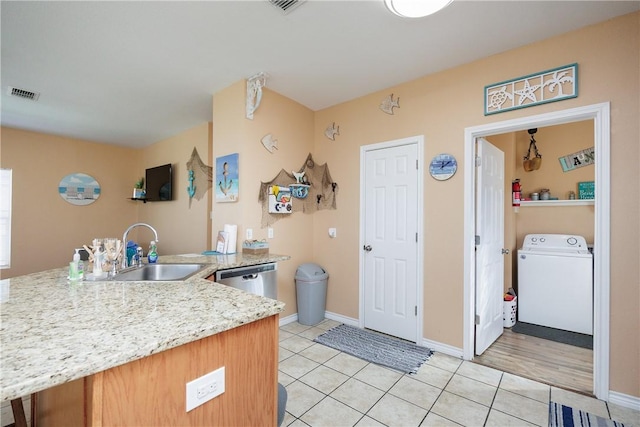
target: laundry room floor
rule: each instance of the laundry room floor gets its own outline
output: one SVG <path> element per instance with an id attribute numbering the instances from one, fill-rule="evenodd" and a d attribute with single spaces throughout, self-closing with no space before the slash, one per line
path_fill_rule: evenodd
<path id="1" fill-rule="evenodd" d="M 481 355 L 474 358 L 474 362 L 527 378 L 555 386 L 590 395 L 593 395 L 593 351 L 591 350 L 513 332 L 506 327 L 502 336 Z"/>

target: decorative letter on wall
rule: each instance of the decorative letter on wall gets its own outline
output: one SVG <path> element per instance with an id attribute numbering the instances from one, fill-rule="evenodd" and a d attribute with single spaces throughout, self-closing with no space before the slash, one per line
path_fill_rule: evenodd
<path id="1" fill-rule="evenodd" d="M 266 85 L 266 80 L 267 76 L 265 73 L 261 72 L 247 79 L 246 104 L 246 118 L 252 120 L 255 110 L 259 107 L 262 95 L 262 87 Z"/>
<path id="2" fill-rule="evenodd" d="M 485 87 L 485 115 L 493 114 L 571 98 L 578 97 L 578 64 L 569 65 L 486 86 Z"/>

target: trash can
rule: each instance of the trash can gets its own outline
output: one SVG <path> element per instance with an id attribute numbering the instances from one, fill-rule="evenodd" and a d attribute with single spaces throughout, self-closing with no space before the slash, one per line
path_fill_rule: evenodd
<path id="1" fill-rule="evenodd" d="M 298 322 L 304 325 L 314 325 L 324 320 L 327 288 L 327 283 L 329 275 L 321 266 L 313 263 L 306 263 L 299 266 L 296 272 L 295 278 L 296 282 L 296 290 L 298 314 Z"/>
<path id="2" fill-rule="evenodd" d="M 517 296 L 514 296 L 511 302 L 505 299 L 503 303 L 503 327 L 510 328 L 514 326 L 516 322 L 517 304 Z"/>

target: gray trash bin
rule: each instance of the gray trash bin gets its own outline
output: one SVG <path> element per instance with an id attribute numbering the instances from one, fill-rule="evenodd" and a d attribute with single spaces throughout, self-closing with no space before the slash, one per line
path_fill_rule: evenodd
<path id="1" fill-rule="evenodd" d="M 298 314 L 298 322 L 304 325 L 314 325 L 324 320 L 327 288 L 327 283 L 329 275 L 321 266 L 313 263 L 306 263 L 299 266 L 296 272 L 295 278 L 296 282 L 296 290 Z"/>

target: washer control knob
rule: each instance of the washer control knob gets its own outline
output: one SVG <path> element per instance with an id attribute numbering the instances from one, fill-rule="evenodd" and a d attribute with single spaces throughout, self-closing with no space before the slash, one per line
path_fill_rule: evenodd
<path id="1" fill-rule="evenodd" d="M 572 246 L 577 244 L 577 239 L 575 237 L 571 237 L 567 239 L 567 243 Z"/>
<path id="2" fill-rule="evenodd" d="M 537 238 L 536 237 L 532 237 L 534 238 L 531 238 L 532 243 L 533 242 L 537 242 Z"/>
<path id="3" fill-rule="evenodd" d="M 540 242 L 544 242 L 547 240 L 545 238 L 541 237 L 540 240 Z"/>

